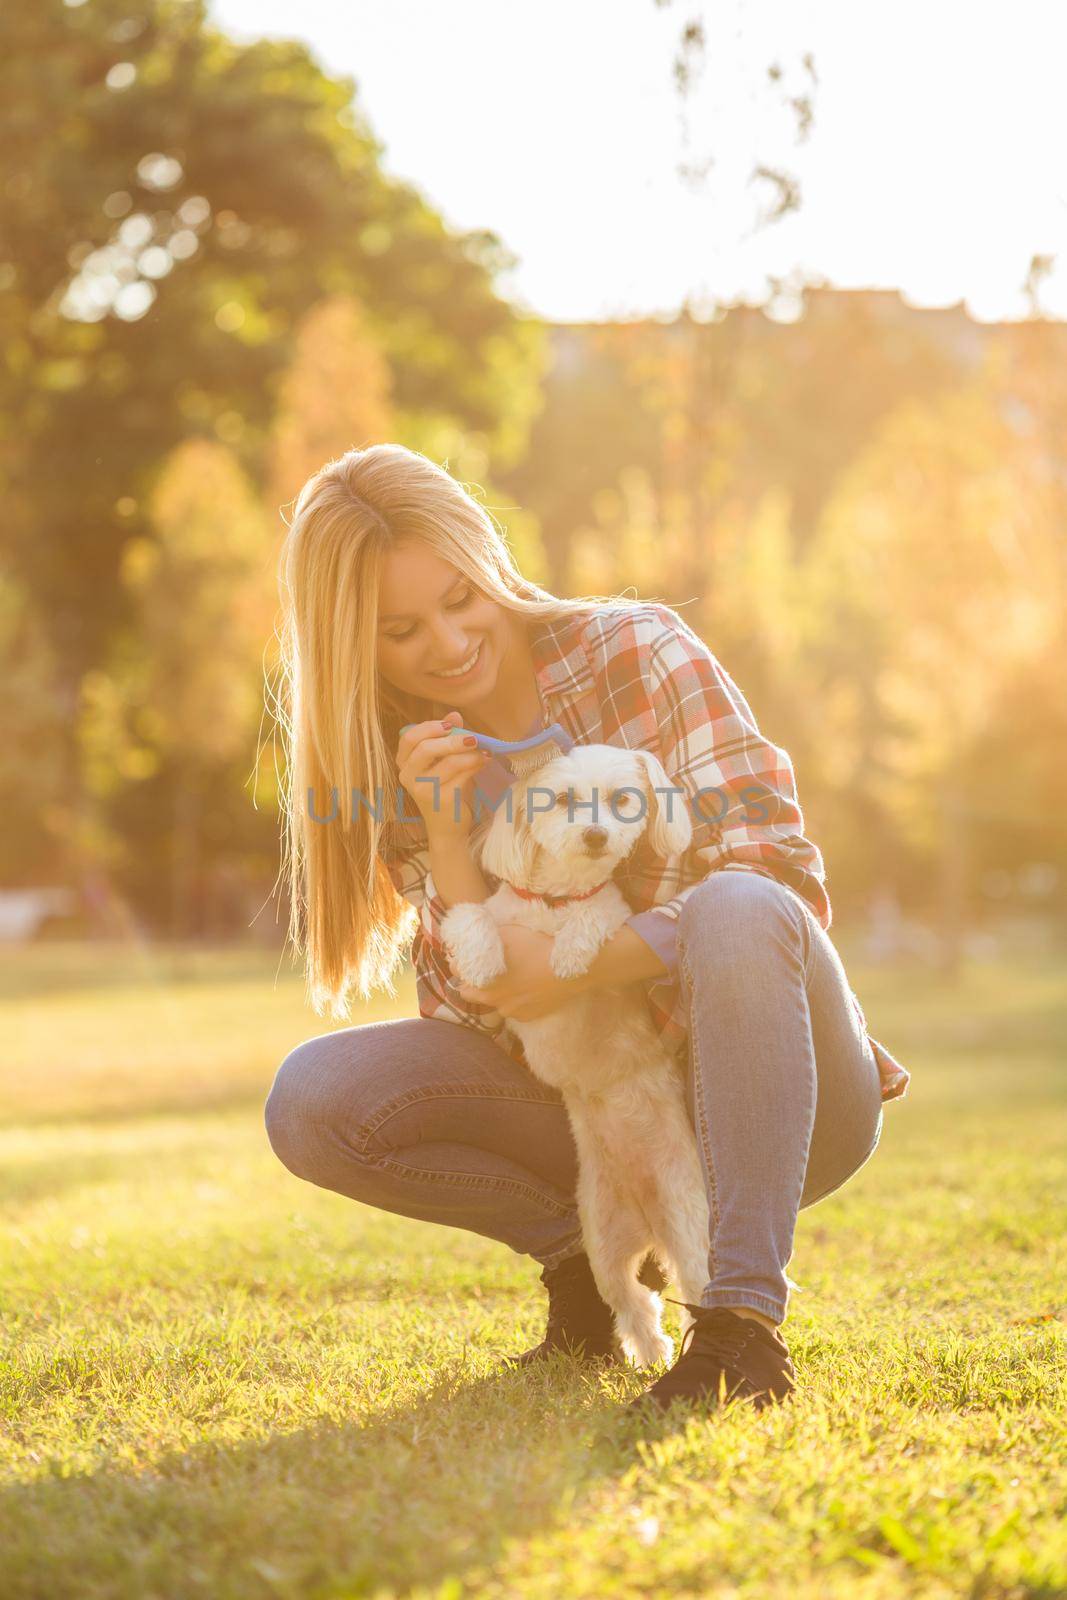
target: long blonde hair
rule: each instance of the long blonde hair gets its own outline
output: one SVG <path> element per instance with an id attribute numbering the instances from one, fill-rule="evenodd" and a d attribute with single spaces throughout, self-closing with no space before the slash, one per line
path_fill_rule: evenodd
<path id="1" fill-rule="evenodd" d="M 280 692 L 273 703 L 286 755 L 282 792 L 282 870 L 289 892 L 289 939 L 305 959 L 307 997 L 316 1012 L 349 1017 L 352 987 L 361 1001 L 383 986 L 395 994 L 393 981 L 417 922 L 417 911 L 398 893 L 385 864 L 395 836 L 399 788 L 395 755 L 401 725 L 444 715 L 448 705 L 403 694 L 378 676 L 376 662 L 378 596 L 385 555 L 396 542 L 418 539 L 465 575 L 475 587 L 515 613 L 551 621 L 597 606 L 629 607 L 639 602 L 616 595 L 562 599 L 521 576 L 501 531 L 487 512 L 448 472 L 423 455 L 397 444 L 385 443 L 347 452 L 312 475 L 299 494 L 281 554 Z M 304 797 L 329 814 L 336 789 L 337 821 L 312 823 Z M 353 790 L 369 803 L 354 803 Z"/>

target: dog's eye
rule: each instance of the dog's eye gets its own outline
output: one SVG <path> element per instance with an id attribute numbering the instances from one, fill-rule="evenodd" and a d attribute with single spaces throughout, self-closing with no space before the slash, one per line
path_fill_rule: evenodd
<path id="1" fill-rule="evenodd" d="M 562 809 L 568 808 L 569 802 L 569 793 L 561 793 L 556 796 L 556 806 Z"/>

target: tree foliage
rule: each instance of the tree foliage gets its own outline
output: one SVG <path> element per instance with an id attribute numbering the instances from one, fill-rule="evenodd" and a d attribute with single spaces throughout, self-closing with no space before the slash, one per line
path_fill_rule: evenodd
<path id="1" fill-rule="evenodd" d="M 395 405 L 403 415 L 431 414 L 514 455 L 535 402 L 538 328 L 496 297 L 492 277 L 509 259 L 491 233 L 452 235 L 420 195 L 381 172 L 378 147 L 356 106 L 351 82 L 331 79 L 300 44 L 266 41 L 240 46 L 207 25 L 201 0 L 147 0 L 132 13 L 124 0 L 99 0 L 72 7 L 55 0 L 13 0 L 5 8 L 0 93 L 5 219 L 0 261 L 0 328 L 7 374 L 0 386 L 0 465 L 11 513 L 4 532 L 14 564 L 40 599 L 62 667 L 72 681 L 98 658 L 121 612 L 116 576 L 123 545 L 145 530 L 147 502 L 158 466 L 183 438 L 207 433 L 236 448 L 253 474 L 261 473 L 280 377 L 291 362 L 295 332 L 308 309 L 326 296 L 352 293 L 366 309 L 369 333 L 390 365 Z"/>

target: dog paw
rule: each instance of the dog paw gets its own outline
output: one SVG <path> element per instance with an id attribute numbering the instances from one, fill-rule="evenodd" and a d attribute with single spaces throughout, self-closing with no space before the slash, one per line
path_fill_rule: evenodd
<path id="1" fill-rule="evenodd" d="M 461 903 L 451 908 L 441 920 L 441 937 L 449 956 L 452 969 L 461 982 L 482 988 L 506 972 L 506 959 L 503 945 L 496 923 L 485 912 L 481 905 Z"/>
<path id="2" fill-rule="evenodd" d="M 582 947 L 562 944 L 557 937 L 550 955 L 550 965 L 554 974 L 562 980 L 581 976 L 588 971 L 592 960 L 590 952 Z"/>
<path id="3" fill-rule="evenodd" d="M 621 1340 L 623 1351 L 628 1362 L 635 1367 L 649 1367 L 661 1363 L 669 1366 L 674 1354 L 674 1342 L 665 1332 L 648 1336 L 632 1336 Z"/>
<path id="4" fill-rule="evenodd" d="M 670 1364 L 674 1354 L 674 1341 L 661 1329 L 657 1330 L 633 1330 L 620 1334 L 620 1343 L 626 1360 L 635 1367 L 648 1367 L 659 1363 Z"/>
<path id="5" fill-rule="evenodd" d="M 644 1353 L 644 1365 L 653 1365 L 660 1363 L 667 1366 L 672 1362 L 674 1354 L 674 1342 L 670 1336 L 665 1333 L 660 1333 L 649 1340 Z"/>

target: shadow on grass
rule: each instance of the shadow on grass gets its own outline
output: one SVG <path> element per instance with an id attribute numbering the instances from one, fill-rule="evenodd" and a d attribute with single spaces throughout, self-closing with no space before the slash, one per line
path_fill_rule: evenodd
<path id="1" fill-rule="evenodd" d="M 604 1480 L 632 1464 L 634 1433 L 659 1436 L 668 1424 L 625 1418 L 622 1391 L 613 1378 L 557 1357 L 548 1367 L 520 1373 L 505 1369 L 471 1380 L 463 1363 L 437 1378 L 415 1403 L 360 1423 L 326 1420 L 256 1442 L 202 1444 L 140 1470 L 109 1466 L 86 1476 L 45 1478 L 0 1492 L 0 1548 L 4 1548 L 4 1600 L 158 1596 L 162 1597 L 343 1596 L 370 1595 L 385 1585 L 398 1595 L 494 1564 L 508 1543 L 550 1527 Z"/>

